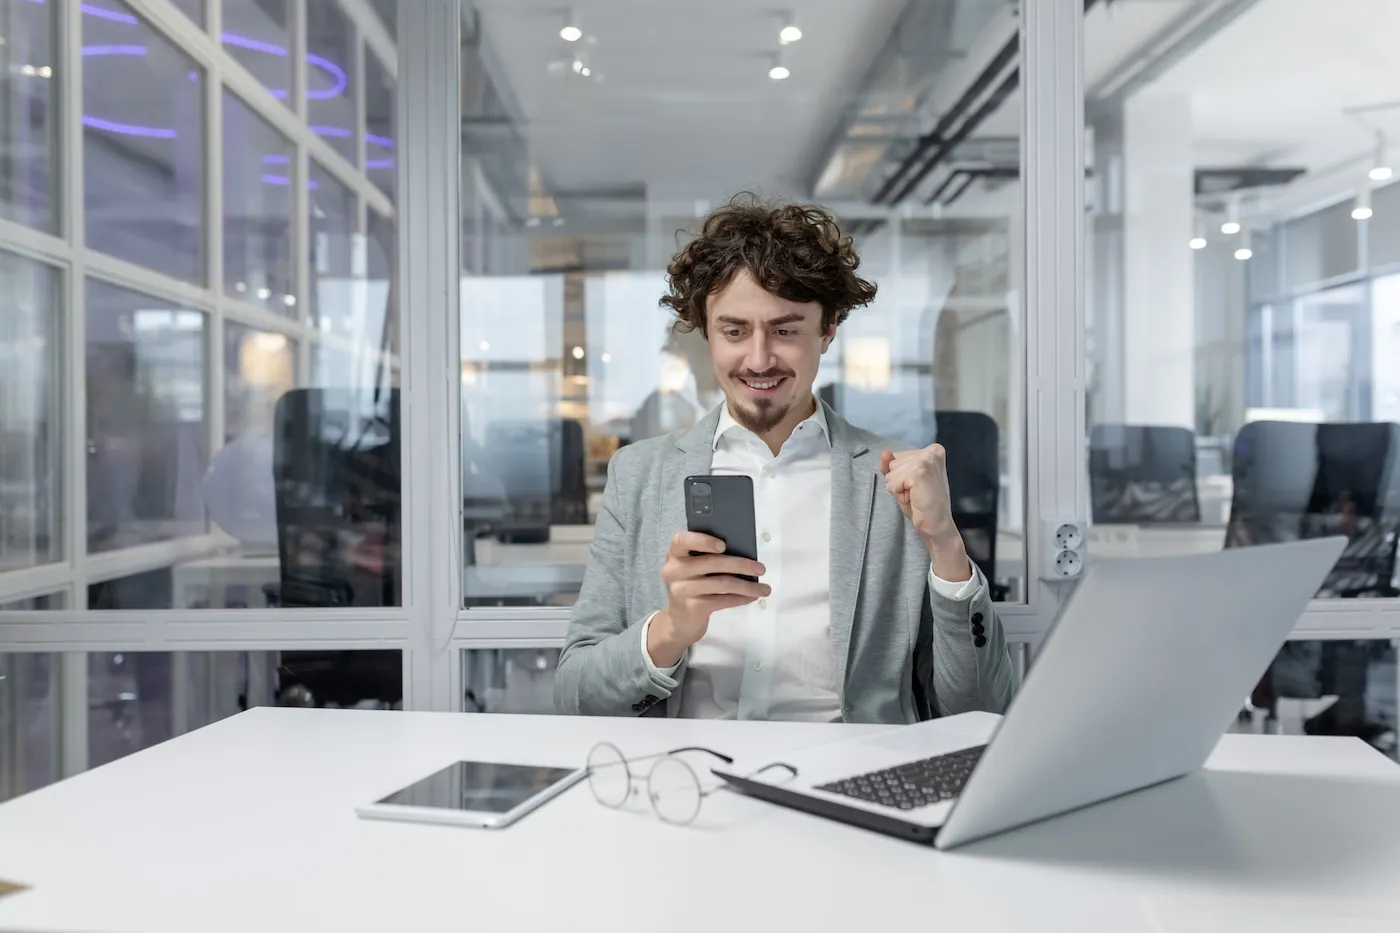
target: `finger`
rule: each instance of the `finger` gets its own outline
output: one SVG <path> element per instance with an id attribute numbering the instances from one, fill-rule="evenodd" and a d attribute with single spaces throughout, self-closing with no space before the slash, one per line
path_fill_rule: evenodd
<path id="1" fill-rule="evenodd" d="M 672 595 L 690 599 L 722 595 L 741 596 L 752 598 L 764 597 L 771 594 L 771 588 L 767 584 L 757 583 L 727 574 L 716 574 L 679 581 L 672 586 Z"/>
<path id="2" fill-rule="evenodd" d="M 718 554 L 725 552 L 725 543 L 719 539 L 699 532 L 687 531 L 680 531 L 673 536 L 668 556 L 681 558 L 688 557 L 694 552 Z"/>
<path id="3" fill-rule="evenodd" d="M 896 454 L 887 449 L 882 451 L 879 470 L 883 474 L 888 473 L 891 465 L 896 458 Z"/>
<path id="4" fill-rule="evenodd" d="M 766 571 L 766 567 L 759 562 L 732 555 L 708 555 L 688 556 L 675 559 L 678 566 L 677 578 L 687 578 L 718 574 L 730 574 L 738 576 L 762 576 Z"/>
<path id="5" fill-rule="evenodd" d="M 757 597 L 733 595 L 725 595 L 723 596 L 706 597 L 695 600 L 698 606 L 705 612 L 710 614 L 727 609 L 736 608 L 753 603 Z"/>

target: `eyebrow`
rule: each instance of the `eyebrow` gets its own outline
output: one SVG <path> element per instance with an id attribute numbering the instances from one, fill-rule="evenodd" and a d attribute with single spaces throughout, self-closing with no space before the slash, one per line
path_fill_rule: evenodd
<path id="1" fill-rule="evenodd" d="M 789 313 L 765 322 L 766 326 L 776 326 L 793 323 L 799 323 L 805 320 L 804 316 L 798 313 Z M 725 315 L 721 315 L 716 318 L 717 323 L 723 323 L 747 326 L 750 322 L 746 320 Z"/>

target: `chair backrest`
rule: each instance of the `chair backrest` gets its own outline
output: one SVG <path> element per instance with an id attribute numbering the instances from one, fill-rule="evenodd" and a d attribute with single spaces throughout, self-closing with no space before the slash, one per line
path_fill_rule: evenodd
<path id="1" fill-rule="evenodd" d="M 1201 516 L 1196 480 L 1195 432 L 1182 427 L 1115 424 L 1100 424 L 1090 432 L 1089 473 L 1093 522 L 1102 524 L 1172 523 L 1199 523 Z"/>
<path id="2" fill-rule="evenodd" d="M 490 422 L 485 431 L 485 459 L 492 473 L 501 484 L 512 516 L 546 526 L 553 524 L 587 524 L 586 447 L 582 425 L 573 419 L 502 419 Z"/>
<path id="3" fill-rule="evenodd" d="M 935 411 L 936 441 L 946 449 L 949 488 L 954 520 L 962 534 L 969 556 L 989 581 L 996 581 L 996 542 L 1000 488 L 999 431 L 995 421 L 986 413 L 969 411 Z"/>
<path id="4" fill-rule="evenodd" d="M 1350 538 L 1346 548 L 1320 592 L 1335 597 L 1393 595 L 1397 537 L 1400 533 L 1400 482 L 1395 461 L 1400 453 L 1400 425 L 1385 423 L 1320 424 L 1259 421 L 1246 424 L 1236 437 L 1234 457 L 1234 489 L 1225 547 L 1236 547 L 1342 534 Z"/>
<path id="5" fill-rule="evenodd" d="M 401 603 L 401 429 L 398 390 L 392 388 L 374 396 L 355 390 L 304 388 L 286 392 L 276 404 L 273 464 L 281 583 L 279 599 L 286 606 L 389 606 Z"/>

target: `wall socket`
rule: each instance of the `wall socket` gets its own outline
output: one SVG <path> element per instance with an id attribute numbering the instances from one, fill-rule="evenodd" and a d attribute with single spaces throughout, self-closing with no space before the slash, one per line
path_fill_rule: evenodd
<path id="1" fill-rule="evenodd" d="M 1081 574 L 1088 559 L 1087 523 L 1082 519 L 1065 517 L 1044 521 L 1043 534 L 1045 562 L 1042 579 L 1048 581 L 1074 580 Z"/>

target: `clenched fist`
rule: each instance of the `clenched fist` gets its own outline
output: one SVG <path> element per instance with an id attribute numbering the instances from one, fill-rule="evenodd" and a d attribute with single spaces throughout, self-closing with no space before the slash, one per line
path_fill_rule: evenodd
<path id="1" fill-rule="evenodd" d="M 885 476 L 886 486 L 923 541 L 931 556 L 935 575 L 952 583 L 970 579 L 971 571 L 961 537 L 953 520 L 950 494 L 946 468 L 946 451 L 936 443 L 921 449 L 897 452 L 882 450 L 880 472 Z"/>

